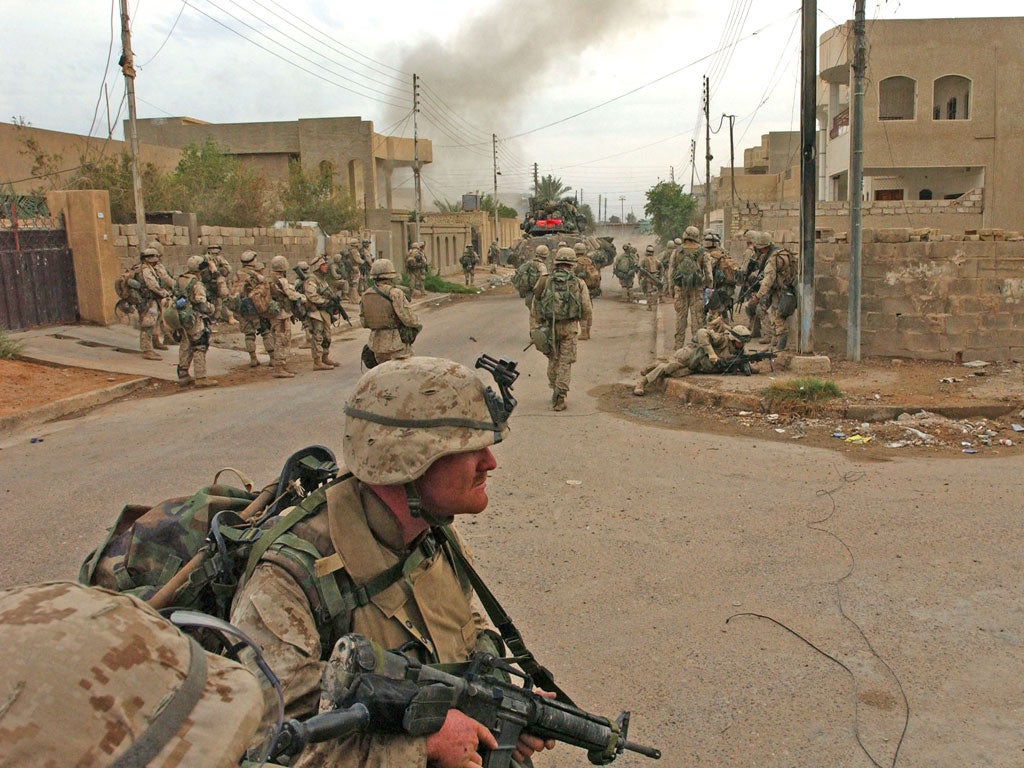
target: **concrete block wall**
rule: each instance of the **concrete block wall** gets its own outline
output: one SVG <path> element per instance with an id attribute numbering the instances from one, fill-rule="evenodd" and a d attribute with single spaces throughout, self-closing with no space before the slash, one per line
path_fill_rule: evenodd
<path id="1" fill-rule="evenodd" d="M 865 243 L 862 259 L 861 346 L 863 356 L 902 357 L 941 360 L 1024 360 L 1024 241 L 949 240 L 936 242 Z M 840 358 L 845 358 L 849 280 L 849 245 L 818 242 L 815 249 L 815 292 L 814 351 Z"/>

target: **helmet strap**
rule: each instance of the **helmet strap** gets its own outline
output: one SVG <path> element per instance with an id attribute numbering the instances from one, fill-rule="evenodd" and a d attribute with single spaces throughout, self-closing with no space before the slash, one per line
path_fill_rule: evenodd
<path id="1" fill-rule="evenodd" d="M 404 483 L 408 508 L 411 516 L 423 520 L 432 527 L 447 524 L 451 522 L 451 518 L 436 518 L 426 511 L 423 506 L 419 492 L 415 485 L 414 480 Z"/>

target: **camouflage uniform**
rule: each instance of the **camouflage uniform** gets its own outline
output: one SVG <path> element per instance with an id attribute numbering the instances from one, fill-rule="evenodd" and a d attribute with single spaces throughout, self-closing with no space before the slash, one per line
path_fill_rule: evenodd
<path id="1" fill-rule="evenodd" d="M 410 503 L 420 503 L 412 489 L 415 480 L 425 503 L 433 482 L 429 471 L 437 460 L 452 454 L 482 453 L 509 433 L 504 419 L 491 415 L 480 381 L 471 370 L 450 361 L 418 357 L 377 366 L 362 376 L 345 406 L 343 445 L 344 463 L 352 473 L 326 487 L 324 500 L 311 516 L 294 527 L 291 533 L 316 552 L 318 577 L 328 580 L 353 601 L 330 620 L 330 636 L 322 635 L 305 592 L 270 549 L 234 600 L 231 620 L 259 644 L 267 661 L 283 684 L 287 718 L 314 714 L 320 702 L 320 680 L 337 635 L 356 631 L 386 648 L 403 647 L 406 654 L 426 663 L 464 662 L 474 649 L 494 648 L 483 618 L 472 605 L 473 592 L 438 541 L 439 534 L 433 527 L 451 519 L 447 510 L 422 508 L 417 518 L 410 513 Z M 362 734 L 309 746 L 298 758 L 295 766 L 329 766 L 333 768 L 375 768 L 428 766 L 428 739 L 400 734 Z M 425 428 L 423 419 L 462 422 Z M 355 583 L 366 588 L 365 599 L 356 598 Z M 394 567 L 398 572 L 385 578 L 384 572 Z"/>
<path id="2" fill-rule="evenodd" d="M 177 278 L 176 293 L 178 297 L 177 302 L 187 302 L 190 320 L 182 323 L 177 370 L 178 382 L 180 386 L 193 381 L 197 387 L 217 385 L 218 381 L 207 378 L 206 359 L 210 338 L 209 320 L 215 308 L 208 301 L 205 287 L 200 276 L 200 265 L 202 257 L 193 256 L 188 259 L 188 270 Z M 194 366 L 194 379 L 189 376 L 189 368 Z"/>
<path id="3" fill-rule="evenodd" d="M 500 252 L 497 238 L 489 246 L 487 256 L 487 261 L 490 267 L 490 273 L 496 273 L 496 268 L 498 264 L 500 256 Z"/>
<path id="4" fill-rule="evenodd" d="M 326 306 L 336 297 L 325 278 L 326 271 L 326 263 L 323 256 L 317 256 L 310 264 L 310 270 L 303 285 L 303 290 L 307 303 L 307 313 L 306 324 L 310 337 L 310 347 L 314 370 L 330 370 L 338 366 L 329 356 L 331 341 L 331 325 L 334 319 Z"/>
<path id="5" fill-rule="evenodd" d="M 362 266 L 362 258 L 360 250 L 360 241 L 356 238 L 349 238 L 348 247 L 342 251 L 349 277 L 348 294 L 343 296 L 349 303 L 357 303 L 361 292 L 365 286 L 365 277 Z"/>
<path id="6" fill-rule="evenodd" d="M 272 361 L 274 354 L 274 338 L 269 318 L 260 316 L 257 312 L 240 309 L 238 313 L 239 331 L 243 333 L 245 348 L 250 357 L 250 368 L 261 365 L 256 352 L 256 334 L 261 335 L 264 349 Z M 258 284 L 266 282 L 263 274 L 264 266 L 254 251 L 247 251 L 241 255 L 242 266 L 236 274 L 234 294 L 243 298 L 247 297 Z"/>
<path id="7" fill-rule="evenodd" d="M 616 259 L 613 265 L 613 272 L 618 280 L 623 291 L 623 301 L 632 302 L 632 294 L 635 281 L 636 269 L 637 261 L 635 253 L 631 245 L 627 244 L 623 247 L 623 252 Z"/>
<path id="8" fill-rule="evenodd" d="M 163 342 L 160 315 L 164 299 L 169 298 L 175 283 L 160 260 L 159 252 L 154 248 L 147 248 L 142 253 L 143 264 L 139 273 L 141 303 L 138 307 L 140 331 L 140 349 L 145 359 L 160 360 L 160 356 L 155 353 L 154 349 L 164 350 L 169 348 Z"/>
<path id="9" fill-rule="evenodd" d="M 299 293 L 289 282 L 287 278 L 289 267 L 287 260 L 284 256 L 275 256 L 271 261 L 272 276 L 270 280 L 271 297 L 277 304 L 279 309 L 272 321 L 272 328 L 275 338 L 273 363 L 274 367 L 274 376 L 278 378 L 292 378 L 295 374 L 288 367 L 292 333 L 291 324 L 296 306 L 306 303 L 307 299 L 303 293 Z"/>
<path id="10" fill-rule="evenodd" d="M 467 245 L 459 260 L 461 266 L 463 271 L 465 285 L 469 286 L 473 285 L 475 277 L 475 268 L 479 265 L 480 261 L 479 257 L 471 245 Z"/>
<path id="11" fill-rule="evenodd" d="M 379 364 L 388 360 L 409 358 L 412 354 L 412 342 L 402 340 L 402 333 L 410 334 L 406 329 L 420 330 L 422 326 L 406 299 L 404 291 L 392 284 L 396 274 L 392 262 L 387 259 L 379 259 L 374 262 L 372 273 L 375 284 L 364 292 L 360 300 L 360 320 L 363 326 L 371 330 L 367 344 Z"/>
<path id="12" fill-rule="evenodd" d="M 359 249 L 361 282 L 360 283 L 360 294 L 367 286 L 371 268 L 375 258 L 371 245 L 370 239 L 363 239 Z"/>
<path id="13" fill-rule="evenodd" d="M 600 272 L 590 257 L 586 255 L 586 246 L 582 243 L 578 243 L 573 246 L 576 262 L 572 273 L 582 279 L 587 286 L 591 301 L 601 294 L 600 281 L 601 283 Z M 589 340 L 591 337 L 592 317 L 580 320 L 581 332 L 578 340 Z"/>
<path id="14" fill-rule="evenodd" d="M 423 243 L 414 243 L 407 256 L 406 263 L 407 270 L 409 274 L 411 287 L 413 296 L 418 291 L 425 296 L 425 277 L 428 266 L 428 263 L 422 251 Z"/>
<path id="15" fill-rule="evenodd" d="M 26 766 L 99 766 L 145 764 L 154 768 L 223 768 L 237 764 L 258 731 L 265 708 L 259 680 L 246 668 L 226 657 L 205 652 L 147 605 L 132 596 L 68 582 L 50 582 L 0 591 L 0 639 L 9 659 L 0 668 L 0 690 L 4 691 L 0 767 L 11 768 Z M 185 679 L 198 682 L 198 700 L 185 710 L 182 724 L 161 735 L 153 723 L 159 716 L 189 705 L 181 690 Z M 152 759 L 130 759 L 129 750 L 144 750 L 153 741 Z M 193 659 L 205 660 L 205 678 L 189 666 Z"/>
<path id="16" fill-rule="evenodd" d="M 224 300 L 230 295 L 230 283 L 233 273 L 230 263 L 223 257 L 221 245 L 209 245 L 207 249 L 206 262 L 207 266 L 202 273 L 202 278 L 207 292 L 208 298 L 214 309 L 211 317 L 212 321 L 223 321 L 234 325 L 236 321 Z"/>
<path id="17" fill-rule="evenodd" d="M 553 328 L 551 350 L 546 356 L 548 357 L 547 376 L 552 392 L 553 409 L 560 411 L 566 409 L 565 400 L 570 387 L 571 375 L 571 365 L 577 360 L 577 338 L 581 322 L 589 323 L 592 315 L 592 303 L 585 283 L 579 278 L 572 276 L 578 282 L 582 303 L 582 311 L 579 319 L 555 321 L 542 315 L 538 300 L 552 275 L 545 275 L 540 278 L 535 286 L 534 297 L 531 307 L 531 328 L 546 326 Z M 575 262 L 575 255 L 571 248 L 561 248 L 556 256 L 553 274 L 559 271 L 569 272 Z"/>
<path id="18" fill-rule="evenodd" d="M 669 266 L 673 278 L 675 302 L 674 307 L 676 313 L 675 344 L 676 348 L 682 348 L 695 332 L 704 325 L 704 289 L 713 286 L 713 276 L 711 264 L 706 253 L 696 240 L 700 235 L 695 227 L 688 227 L 682 245 L 673 258 Z M 689 258 L 695 261 L 700 278 L 697 286 L 681 286 L 675 282 L 675 272 L 679 259 Z M 686 334 L 688 320 L 691 330 L 690 335 Z"/>
<path id="19" fill-rule="evenodd" d="M 634 395 L 643 396 L 648 386 L 667 376 L 681 377 L 694 373 L 714 373 L 717 360 L 728 361 L 741 352 L 745 343 L 750 337 L 749 330 L 739 325 L 729 328 L 717 313 L 713 320 L 714 327 L 702 328 L 697 331 L 695 340 L 674 351 L 670 360 L 661 359 L 643 368 L 634 388 Z"/>
<path id="20" fill-rule="evenodd" d="M 764 268 L 760 285 L 751 302 L 755 307 L 755 311 L 763 309 L 764 314 L 761 324 L 762 336 L 766 323 L 770 333 L 769 339 L 773 348 L 783 350 L 788 344 L 788 320 L 781 317 L 778 310 L 779 299 L 785 286 L 780 270 L 780 254 L 784 250 L 768 242 L 764 258 Z"/>
<path id="21" fill-rule="evenodd" d="M 658 286 L 652 278 L 640 272 L 640 287 L 644 294 L 648 310 L 653 310 L 655 305 L 659 300 Z M 653 246 L 648 246 L 645 251 L 645 255 L 640 262 L 640 266 L 654 276 L 658 276 L 660 271 L 660 265 L 658 260 L 655 256 Z"/>

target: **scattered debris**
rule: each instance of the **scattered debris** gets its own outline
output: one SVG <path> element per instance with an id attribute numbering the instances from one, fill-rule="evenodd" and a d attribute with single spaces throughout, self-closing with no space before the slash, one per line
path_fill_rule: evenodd
<path id="1" fill-rule="evenodd" d="M 581 486 L 583 481 L 579 480 L 573 479 L 569 479 L 565 481 L 567 485 L 572 486 Z"/>
<path id="2" fill-rule="evenodd" d="M 959 383 L 963 381 L 963 379 L 955 377 L 947 377 L 940 379 L 941 383 Z"/>
<path id="3" fill-rule="evenodd" d="M 963 363 L 963 367 L 972 368 L 982 368 L 987 367 L 990 363 L 986 361 L 979 360 L 976 360 Z"/>

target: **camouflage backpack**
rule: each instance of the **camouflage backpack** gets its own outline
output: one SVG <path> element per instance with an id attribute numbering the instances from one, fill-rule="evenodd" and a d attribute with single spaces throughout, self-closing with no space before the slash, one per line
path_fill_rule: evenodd
<path id="1" fill-rule="evenodd" d="M 613 266 L 613 274 L 620 279 L 629 279 L 636 273 L 636 264 L 625 252 L 616 257 Z"/>
<path id="2" fill-rule="evenodd" d="M 677 257 L 675 266 L 671 278 L 674 285 L 684 288 L 691 288 L 700 287 L 703 283 L 704 277 L 699 265 L 699 260 L 704 252 L 702 247 L 690 253 L 680 252 Z"/>
<path id="3" fill-rule="evenodd" d="M 114 288 L 119 300 L 137 308 L 142 302 L 142 296 L 141 294 L 143 285 L 140 279 L 141 264 L 137 263 L 125 269 L 119 277 L 115 280 Z"/>
<path id="4" fill-rule="evenodd" d="M 559 267 L 552 274 L 548 276 L 541 292 L 536 296 L 535 301 L 539 315 L 546 321 L 563 321 L 578 320 L 582 315 L 582 308 L 583 304 L 580 280 L 570 272 Z"/>
<path id="5" fill-rule="evenodd" d="M 536 262 L 529 260 L 519 266 L 516 270 L 511 279 L 512 285 L 518 290 L 520 298 L 524 298 L 533 288 L 540 276 L 540 269 Z"/>
<path id="6" fill-rule="evenodd" d="M 728 286 L 736 286 L 739 272 L 738 264 L 733 260 L 729 254 L 723 251 L 716 262 L 713 270 L 715 287 Z"/>
<path id="7" fill-rule="evenodd" d="M 774 256 L 776 260 L 776 274 L 778 284 L 784 287 L 788 287 L 794 284 L 796 277 L 796 259 L 794 254 L 786 248 L 781 248 L 775 251 Z"/>

